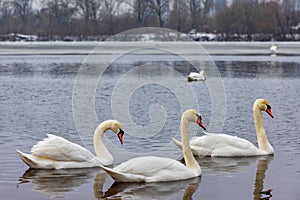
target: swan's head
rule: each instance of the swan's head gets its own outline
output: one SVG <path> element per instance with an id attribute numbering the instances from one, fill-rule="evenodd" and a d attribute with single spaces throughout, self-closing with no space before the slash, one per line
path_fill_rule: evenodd
<path id="1" fill-rule="evenodd" d="M 190 122 L 194 122 L 196 123 L 205 130 L 206 130 L 206 127 L 204 125 L 202 121 L 202 118 L 199 112 L 193 109 L 188 109 L 190 110 L 187 110 L 183 113 L 182 118 L 188 120 Z"/>
<path id="2" fill-rule="evenodd" d="M 269 101 L 265 99 L 257 99 L 254 104 L 254 108 L 256 106 L 262 111 L 264 111 L 267 112 L 273 119 L 274 117 L 271 110 L 271 105 Z"/>
<path id="3" fill-rule="evenodd" d="M 205 77 L 206 75 L 206 73 L 203 69 L 202 71 L 201 69 L 200 74 Z"/>
<path id="4" fill-rule="evenodd" d="M 119 121 L 115 120 L 113 120 L 111 124 L 111 127 L 110 127 L 113 132 L 117 135 L 121 143 L 122 145 L 123 143 L 123 141 L 124 129 L 122 125 Z"/>

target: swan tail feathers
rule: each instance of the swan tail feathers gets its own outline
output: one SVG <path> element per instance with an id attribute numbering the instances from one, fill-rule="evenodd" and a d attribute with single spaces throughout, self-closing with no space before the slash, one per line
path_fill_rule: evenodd
<path id="1" fill-rule="evenodd" d="M 173 138 L 172 139 L 172 140 L 176 146 L 177 145 L 181 150 L 182 148 L 182 142 L 179 141 Z"/>
<path id="2" fill-rule="evenodd" d="M 191 77 L 189 75 L 187 78 L 189 83 L 190 82 L 194 81 L 196 80 Z"/>
<path id="3" fill-rule="evenodd" d="M 31 168 L 37 168 L 37 163 L 33 161 L 33 160 L 29 158 L 30 156 L 31 155 L 22 152 L 18 150 L 16 150 L 23 162 Z"/>
<path id="4" fill-rule="evenodd" d="M 101 168 L 107 173 L 117 182 L 145 182 L 145 177 L 137 174 L 131 174 L 123 173 L 107 167 L 100 165 L 100 169 Z"/>
<path id="5" fill-rule="evenodd" d="M 31 153 L 36 153 L 38 156 L 39 152 L 41 152 L 46 148 L 50 148 L 48 147 L 56 146 L 52 144 L 57 143 L 58 140 L 56 139 L 60 139 L 64 140 L 64 139 L 55 135 L 51 134 L 47 134 L 47 137 L 40 141 L 31 148 Z M 48 150 L 49 152 L 49 149 Z"/>

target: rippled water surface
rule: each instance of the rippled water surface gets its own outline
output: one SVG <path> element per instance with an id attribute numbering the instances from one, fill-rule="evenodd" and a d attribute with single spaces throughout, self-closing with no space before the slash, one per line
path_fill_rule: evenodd
<path id="1" fill-rule="evenodd" d="M 182 107 L 199 108 L 205 124 L 209 127 L 211 120 L 211 101 L 207 84 L 200 82 L 187 83 L 185 76 L 195 69 L 190 63 L 176 57 L 160 55 L 132 55 L 116 60 L 106 68 L 101 77 L 89 72 L 85 80 L 96 83 L 93 94 L 96 123 L 88 118 L 78 122 L 74 121 L 73 90 L 77 73 L 85 59 L 85 55 L 0 55 L 0 185 L 1 199 L 44 199 L 57 198 L 80 199 L 116 198 L 131 199 L 201 199 L 258 199 L 268 197 L 272 199 L 298 199 L 300 194 L 299 188 L 300 184 L 300 135 L 300 111 L 300 66 L 299 57 L 238 56 L 212 56 L 222 78 L 226 98 L 224 127 L 221 132 L 243 137 L 257 145 L 252 113 L 252 103 L 258 98 L 265 98 L 271 102 L 274 119 L 263 113 L 264 122 L 268 137 L 275 150 L 275 157 L 231 158 L 198 158 L 203 174 L 201 178 L 169 183 L 127 184 L 113 183 L 112 179 L 99 169 L 53 170 L 29 170 L 16 153 L 16 149 L 26 152 L 38 141 L 43 139 L 48 133 L 59 135 L 71 141 L 85 146 L 93 152 L 92 141 L 93 130 L 99 122 L 115 117 L 125 124 L 132 123 L 136 126 L 125 127 L 124 145 L 120 145 L 117 138 L 112 134 L 106 134 L 106 143 L 111 146 L 116 165 L 135 155 L 155 154 L 182 159 L 181 152 L 170 143 L 170 137 L 178 137 L 181 111 Z M 185 94 L 186 87 L 192 88 L 197 101 L 187 101 L 193 97 Z M 214 80 L 217 76 L 206 66 L 207 79 Z M 95 61 L 98 57 L 84 67 L 97 71 Z M 194 131 L 191 135 L 203 135 L 199 128 L 192 126 Z M 100 58 L 102 64 L 107 62 L 107 57 L 103 54 Z M 151 127 L 151 122 L 162 126 L 157 130 Z M 85 127 L 86 133 L 80 132 L 79 127 Z M 176 73 L 170 74 L 169 68 L 175 69 Z M 179 89 L 179 93 L 172 89 L 173 86 Z M 122 107 L 114 111 L 116 104 Z M 129 123 L 125 122 L 127 112 Z M 128 91 L 132 86 L 134 91 Z M 180 102 L 181 97 L 185 103 Z M 159 117 L 156 122 L 154 117 Z"/>

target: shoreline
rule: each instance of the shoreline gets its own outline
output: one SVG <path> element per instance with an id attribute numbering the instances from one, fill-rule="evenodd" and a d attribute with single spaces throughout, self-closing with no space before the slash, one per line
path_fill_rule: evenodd
<path id="1" fill-rule="evenodd" d="M 219 55 L 223 56 L 228 55 L 259 56 L 266 56 L 270 55 L 270 47 L 272 43 L 276 44 L 278 49 L 276 53 L 279 56 L 300 56 L 300 42 L 221 42 L 217 41 L 209 42 L 176 41 L 160 41 L 132 42 L 123 41 L 117 42 L 113 41 L 93 42 L 66 42 L 56 41 L 54 42 L 0 42 L 0 55 L 47 55 L 114 55 L 125 54 L 140 55 L 138 54 L 147 55 L 168 55 L 172 54 L 193 55 Z"/>

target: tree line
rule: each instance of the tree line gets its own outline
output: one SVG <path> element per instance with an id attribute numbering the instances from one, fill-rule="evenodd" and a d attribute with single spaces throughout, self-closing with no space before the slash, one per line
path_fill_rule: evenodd
<path id="1" fill-rule="evenodd" d="M 231 6 L 215 4 L 213 0 L 43 0 L 37 9 L 33 7 L 33 0 L 0 0 L 0 35 L 6 35 L 12 33 L 19 33 L 23 34 L 36 35 L 47 40 L 60 39 L 68 37 L 76 37 L 83 40 L 93 39 L 96 36 L 109 36 L 129 29 L 141 27 L 163 27 L 186 33 L 193 30 L 218 34 L 222 40 L 233 40 L 237 39 L 252 40 L 258 35 L 261 40 L 269 40 L 273 38 L 280 40 L 296 40 L 296 34 L 299 33 L 300 12 L 294 9 L 293 1 L 287 0 L 280 4 L 273 1 L 245 0 L 233 1 Z"/>

